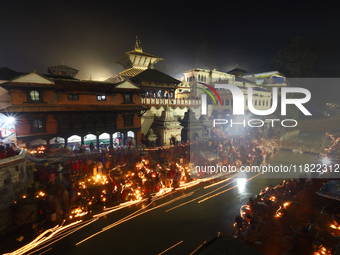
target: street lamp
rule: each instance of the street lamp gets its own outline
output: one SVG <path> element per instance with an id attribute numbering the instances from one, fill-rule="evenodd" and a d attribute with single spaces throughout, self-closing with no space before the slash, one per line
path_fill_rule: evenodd
<path id="1" fill-rule="evenodd" d="M 14 123 L 15 122 L 15 118 L 11 116 L 9 117 L 7 117 L 7 122 L 10 123 Z"/>

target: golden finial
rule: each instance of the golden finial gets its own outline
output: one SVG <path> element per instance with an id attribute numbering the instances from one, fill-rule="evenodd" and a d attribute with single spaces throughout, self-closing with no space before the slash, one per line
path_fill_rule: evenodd
<path id="1" fill-rule="evenodd" d="M 142 52 L 141 43 L 139 39 L 138 40 L 138 36 L 136 36 L 136 38 L 135 49 L 133 50 L 137 51 Z"/>
<path id="2" fill-rule="evenodd" d="M 62 60 L 61 65 L 64 65 L 64 62 Z"/>
<path id="3" fill-rule="evenodd" d="M 238 64 L 236 64 L 236 68 L 238 68 Z"/>
<path id="4" fill-rule="evenodd" d="M 90 74 L 90 81 L 92 81 L 92 76 Z"/>

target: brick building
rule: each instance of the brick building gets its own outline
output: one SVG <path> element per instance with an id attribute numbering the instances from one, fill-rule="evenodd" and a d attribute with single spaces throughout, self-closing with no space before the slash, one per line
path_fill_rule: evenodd
<path id="1" fill-rule="evenodd" d="M 58 66 L 52 68 L 54 71 L 48 75 L 44 75 L 34 72 L 23 74 L 1 84 L 1 87 L 7 91 L 10 97 L 10 106 L 0 110 L 4 114 L 15 118 L 16 135 L 18 144 L 27 147 L 38 142 L 48 145 L 73 142 L 77 147 L 91 140 L 98 147 L 103 140 L 107 145 L 111 145 L 115 142 L 125 144 L 129 138 L 139 146 L 141 139 L 141 116 L 148 108 L 142 105 L 140 94 L 144 91 L 129 81 L 124 81 L 115 84 L 96 81 L 83 81 L 74 79 L 74 74 L 77 70 L 67 67 L 62 64 L 59 69 L 64 71 L 63 76 L 57 76 L 53 73 L 58 71 Z"/>

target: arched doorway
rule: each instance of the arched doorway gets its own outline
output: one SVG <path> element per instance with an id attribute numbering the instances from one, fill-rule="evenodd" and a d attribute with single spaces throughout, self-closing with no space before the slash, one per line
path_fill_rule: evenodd
<path id="1" fill-rule="evenodd" d="M 176 138 L 173 136 L 171 136 L 170 141 L 170 145 L 176 145 Z"/>
<path id="2" fill-rule="evenodd" d="M 85 151 L 90 151 L 91 149 L 91 142 L 93 145 L 93 150 L 94 150 L 98 149 L 96 148 L 97 144 L 97 139 L 96 135 L 90 134 L 84 136 L 84 143 Z"/>
<path id="3" fill-rule="evenodd" d="M 42 139 L 36 139 L 30 142 L 30 146 L 35 147 L 42 146 L 40 145 L 47 146 L 47 141 Z"/>
<path id="4" fill-rule="evenodd" d="M 65 139 L 60 137 L 53 137 L 55 138 L 50 139 L 50 148 L 55 149 L 57 149 L 61 147 L 62 145 L 63 147 L 65 143 Z"/>
<path id="5" fill-rule="evenodd" d="M 132 146 L 135 146 L 136 144 L 135 133 L 132 131 L 128 131 L 127 134 L 127 143 L 131 143 Z"/>
<path id="6" fill-rule="evenodd" d="M 117 132 L 113 134 L 113 144 L 114 146 L 123 145 L 124 139 L 124 134 L 120 132 Z"/>
<path id="7" fill-rule="evenodd" d="M 110 134 L 106 133 L 102 133 L 99 137 L 99 147 L 102 149 L 107 149 L 110 145 Z"/>
<path id="8" fill-rule="evenodd" d="M 67 140 L 67 146 L 69 146 L 71 150 L 78 150 L 81 146 L 81 137 L 77 135 L 74 135 L 70 136 Z"/>

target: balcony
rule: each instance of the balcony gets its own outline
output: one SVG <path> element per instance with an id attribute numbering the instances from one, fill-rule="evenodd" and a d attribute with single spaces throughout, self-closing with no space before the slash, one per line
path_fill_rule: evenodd
<path id="1" fill-rule="evenodd" d="M 141 101 L 143 105 L 156 106 L 173 106 L 177 107 L 184 106 L 200 106 L 201 104 L 201 100 L 197 99 L 170 99 L 152 98 L 141 98 Z"/>

